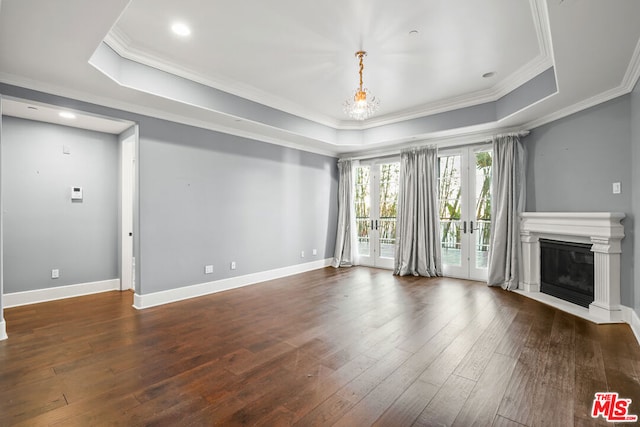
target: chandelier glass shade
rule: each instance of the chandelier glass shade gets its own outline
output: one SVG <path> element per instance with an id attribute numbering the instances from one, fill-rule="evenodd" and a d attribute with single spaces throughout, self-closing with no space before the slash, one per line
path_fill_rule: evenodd
<path id="1" fill-rule="evenodd" d="M 367 88 L 363 88 L 363 71 L 364 67 L 363 62 L 363 57 L 367 55 L 365 51 L 359 51 L 355 54 L 359 61 L 359 85 L 352 96 L 345 101 L 343 105 L 345 113 L 355 120 L 364 120 L 370 117 L 375 113 L 379 106 L 380 102 Z"/>

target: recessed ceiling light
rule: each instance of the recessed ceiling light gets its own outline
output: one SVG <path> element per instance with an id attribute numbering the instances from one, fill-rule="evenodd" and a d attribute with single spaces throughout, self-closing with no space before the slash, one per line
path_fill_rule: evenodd
<path id="1" fill-rule="evenodd" d="M 191 32 L 191 31 L 189 27 L 185 24 L 181 22 L 175 22 L 171 27 L 172 31 L 176 34 L 182 37 L 190 36 Z"/>
<path id="2" fill-rule="evenodd" d="M 59 116 L 66 119 L 75 119 L 76 117 L 76 115 L 74 113 L 66 111 L 63 111 L 59 113 Z"/>
<path id="3" fill-rule="evenodd" d="M 409 31 L 408 35 L 409 34 L 411 36 L 417 36 L 419 33 L 419 31 L 414 29 L 414 30 Z"/>
<path id="4" fill-rule="evenodd" d="M 490 72 L 485 73 L 481 76 L 484 78 L 490 78 L 494 76 L 495 76 L 496 72 L 492 71 Z"/>

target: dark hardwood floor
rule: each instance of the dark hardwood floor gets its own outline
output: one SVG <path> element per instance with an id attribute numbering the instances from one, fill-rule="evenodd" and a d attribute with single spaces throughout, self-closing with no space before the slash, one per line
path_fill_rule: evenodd
<path id="1" fill-rule="evenodd" d="M 538 426 L 608 425 L 602 418 L 595 420 L 589 416 L 595 392 L 610 390 L 632 400 L 631 413 L 640 415 L 640 349 L 628 325 L 596 325 L 512 293 L 476 282 L 442 278 L 393 277 L 389 271 L 363 268 L 339 269 L 328 268 L 261 284 L 140 311 L 131 308 L 132 293 L 112 292 L 5 310 L 9 339 L 0 343 L 0 425 L 40 426 L 143 425 L 174 426 L 202 425 L 395 426 L 427 425 Z"/>

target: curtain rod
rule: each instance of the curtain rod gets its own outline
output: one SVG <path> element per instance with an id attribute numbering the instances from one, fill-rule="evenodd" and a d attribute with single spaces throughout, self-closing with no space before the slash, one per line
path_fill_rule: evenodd
<path id="1" fill-rule="evenodd" d="M 515 136 L 524 137 L 530 134 L 530 130 L 524 130 L 517 132 L 513 132 L 502 134 L 498 134 L 485 142 L 491 142 L 493 138 L 497 138 L 509 136 Z"/>
<path id="2" fill-rule="evenodd" d="M 435 145 L 439 148 L 447 148 L 486 143 L 490 143 L 495 138 L 510 136 L 515 136 L 524 137 L 530 134 L 530 130 L 520 130 L 520 131 L 497 134 L 489 136 L 485 135 L 477 138 L 469 137 L 468 139 L 456 137 L 449 140 L 445 139 L 441 139 L 439 144 L 436 140 L 430 141 L 421 141 L 421 143 L 414 145 L 413 144 L 386 150 L 375 151 L 368 153 L 355 156 L 350 156 L 348 155 L 340 157 L 340 159 L 365 160 L 396 156 L 400 154 L 402 149 L 412 147 L 423 147 L 431 145 Z"/>

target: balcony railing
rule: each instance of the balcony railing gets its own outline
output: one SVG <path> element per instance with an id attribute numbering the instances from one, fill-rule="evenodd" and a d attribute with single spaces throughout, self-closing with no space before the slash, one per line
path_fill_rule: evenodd
<path id="1" fill-rule="evenodd" d="M 378 227 L 380 251 L 380 256 L 385 257 L 393 258 L 395 253 L 396 231 L 396 217 L 381 217 L 378 221 Z M 357 217 L 356 221 L 358 233 L 358 241 L 359 253 L 362 255 L 370 255 L 370 239 L 371 219 L 367 217 Z"/>
<path id="2" fill-rule="evenodd" d="M 441 238 L 441 247 L 443 251 L 443 261 L 446 263 L 459 264 L 460 252 L 460 247 L 461 221 L 457 220 L 441 220 L 440 224 Z M 384 217 L 379 219 L 378 224 L 380 251 L 381 256 L 394 258 L 396 237 L 396 217 Z M 485 266 L 488 253 L 491 221 L 487 220 L 474 221 L 474 226 L 476 261 L 476 266 Z M 357 217 L 356 221 L 358 233 L 358 246 L 360 255 L 370 255 L 371 251 L 370 246 L 370 239 L 371 219 L 367 217 Z"/>
<path id="3" fill-rule="evenodd" d="M 461 235 L 462 221 L 458 220 L 445 220 L 440 220 L 441 238 L 441 243 L 443 263 L 449 265 L 461 265 Z M 475 247 L 476 267 L 481 268 L 486 267 L 488 257 L 491 221 L 489 220 L 479 220 L 474 222 L 474 228 L 473 232 L 475 237 L 474 243 Z"/>

